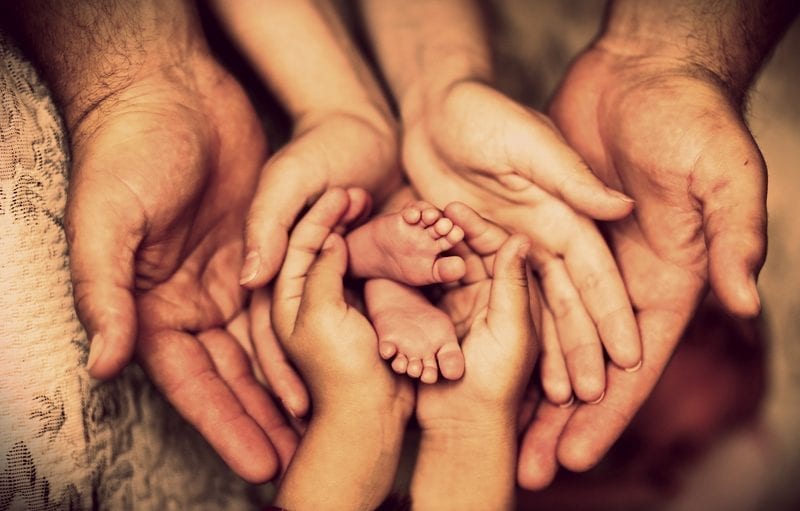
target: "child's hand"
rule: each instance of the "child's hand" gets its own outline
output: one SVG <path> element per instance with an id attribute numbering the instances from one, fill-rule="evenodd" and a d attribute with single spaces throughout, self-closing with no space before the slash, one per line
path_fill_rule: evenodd
<path id="1" fill-rule="evenodd" d="M 639 333 L 625 286 L 607 244 L 589 217 L 605 220 L 622 218 L 631 212 L 632 201 L 604 186 L 566 143 L 547 118 L 512 101 L 485 84 L 472 81 L 462 81 L 426 99 L 417 110 L 406 115 L 402 159 L 412 182 L 423 198 L 439 206 L 458 200 L 468 202 L 481 214 L 509 230 L 527 235 L 532 241 L 531 262 L 540 279 L 547 306 L 553 313 L 545 315 L 544 344 L 548 355 L 543 359 L 544 389 L 550 399 L 559 403 L 569 401 L 573 391 L 582 400 L 593 401 L 601 397 L 605 388 L 604 346 L 614 364 L 624 368 L 636 367 L 641 358 Z"/>
<path id="2" fill-rule="evenodd" d="M 449 289 L 439 304 L 452 318 L 462 342 L 466 368 L 462 380 L 421 387 L 418 391 L 417 418 L 423 430 L 446 428 L 455 423 L 479 423 L 502 420 L 515 425 L 518 405 L 529 378 L 538 350 L 531 312 L 537 309 L 529 293 L 526 255 L 531 243 L 522 235 L 510 236 L 499 227 L 487 221 L 462 203 L 452 203 L 445 210 L 446 216 L 464 227 L 466 241 L 458 247 L 458 252 L 467 262 L 467 272 L 459 287 Z"/>
<path id="3" fill-rule="evenodd" d="M 342 280 L 347 268 L 347 249 L 341 236 L 331 233 L 346 215 L 350 204 L 348 193 L 340 189 L 331 189 L 322 196 L 296 226 L 290 239 L 286 258 L 275 284 L 272 312 L 273 324 L 285 350 L 305 380 L 311 395 L 315 415 L 336 407 L 345 407 L 350 410 L 380 407 L 383 411 L 409 415 L 413 406 L 413 394 L 409 383 L 395 377 L 378 355 L 376 332 L 363 315 L 345 302 Z"/>
<path id="4" fill-rule="evenodd" d="M 502 229 L 484 220 L 463 204 L 452 204 L 445 210 L 449 218 L 465 222 L 466 244 L 459 245 L 461 254 L 468 262 L 468 271 L 460 287 L 448 291 L 441 304 L 457 324 L 463 336 L 462 348 L 465 360 L 465 373 L 461 380 L 422 386 L 418 389 L 417 418 L 422 431 L 419 453 L 411 488 L 413 501 L 421 509 L 461 509 L 474 507 L 477 503 L 488 509 L 513 509 L 517 444 L 517 416 L 523 392 L 527 385 L 538 350 L 531 315 L 532 306 L 526 261 L 530 243 L 521 235 L 508 236 Z"/>
<path id="5" fill-rule="evenodd" d="M 376 334 L 366 317 L 345 302 L 343 279 L 347 266 L 347 248 L 342 237 L 332 232 L 346 215 L 350 204 L 348 193 L 340 189 L 330 189 L 319 199 L 292 232 L 285 261 L 275 284 L 272 312 L 275 329 L 287 353 L 306 381 L 311 395 L 313 411 L 308 427 L 278 492 L 275 505 L 290 509 L 372 509 L 379 505 L 390 489 L 399 458 L 405 425 L 412 411 L 414 398 L 410 382 L 393 374 L 378 355 Z"/>

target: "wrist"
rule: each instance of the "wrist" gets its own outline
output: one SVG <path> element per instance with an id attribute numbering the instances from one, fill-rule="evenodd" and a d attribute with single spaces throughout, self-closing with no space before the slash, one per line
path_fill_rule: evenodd
<path id="1" fill-rule="evenodd" d="M 491 62 L 487 56 L 474 55 L 467 52 L 461 52 L 448 57 L 442 57 L 436 66 L 432 62 L 430 71 L 421 73 L 416 79 L 410 80 L 399 87 L 394 87 L 401 119 L 406 126 L 411 125 L 427 112 L 441 105 L 455 88 L 464 83 L 471 83 L 492 84 L 494 77 Z"/>
<path id="2" fill-rule="evenodd" d="M 40 66 L 69 125 L 95 105 L 125 89 L 145 77 L 184 66 L 199 55 L 209 53 L 193 3 L 186 0 L 161 1 L 155 0 L 140 0 L 108 6 L 104 0 L 63 1 L 49 0 L 32 0 L 19 9 L 20 25 L 17 29 L 20 39 Z"/>
<path id="3" fill-rule="evenodd" d="M 314 404 L 314 417 L 322 421 L 340 422 L 351 421 L 354 425 L 367 423 L 379 424 L 383 427 L 404 429 L 414 410 L 413 393 L 408 389 L 400 389 L 396 392 L 373 393 L 367 392 L 344 392 L 328 389 L 324 396 L 316 397 L 320 393 L 315 393 L 312 388 L 312 400 Z"/>

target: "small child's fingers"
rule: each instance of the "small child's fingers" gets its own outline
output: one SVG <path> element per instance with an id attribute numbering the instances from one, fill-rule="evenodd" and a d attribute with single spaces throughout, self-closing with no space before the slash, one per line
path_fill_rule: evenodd
<path id="1" fill-rule="evenodd" d="M 367 191 L 361 188 L 353 187 L 346 190 L 349 197 L 349 206 L 339 223 L 347 228 L 351 229 L 361 224 L 368 218 L 372 208 L 372 197 Z"/>

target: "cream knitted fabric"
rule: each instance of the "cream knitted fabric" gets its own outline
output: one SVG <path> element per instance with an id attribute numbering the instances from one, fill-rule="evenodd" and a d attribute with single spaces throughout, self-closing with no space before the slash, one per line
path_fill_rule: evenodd
<path id="1" fill-rule="evenodd" d="M 74 313 L 63 222 L 66 197 L 68 159 L 63 128 L 47 91 L 32 68 L 12 46 L 7 35 L 0 31 L 0 511 L 11 509 L 47 510 L 58 509 L 251 509 L 254 504 L 249 497 L 256 492 L 231 473 L 205 443 L 157 394 L 138 368 L 130 367 L 119 379 L 103 384 L 91 380 L 84 369 L 88 351 L 86 337 Z"/>

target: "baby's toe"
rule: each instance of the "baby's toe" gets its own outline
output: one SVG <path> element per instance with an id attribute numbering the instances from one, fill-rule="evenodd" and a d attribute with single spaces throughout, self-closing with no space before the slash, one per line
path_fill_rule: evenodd
<path id="1" fill-rule="evenodd" d="M 393 356 L 397 353 L 397 346 L 395 343 L 387 341 L 381 341 L 379 344 L 379 352 L 382 358 L 386 360 L 390 359 Z"/>
<path id="2" fill-rule="evenodd" d="M 407 370 L 408 364 L 408 360 L 406 356 L 399 352 L 391 364 L 392 369 L 399 374 L 405 374 Z"/>
<path id="3" fill-rule="evenodd" d="M 416 378 L 420 377 L 422 373 L 423 368 L 422 361 L 417 358 L 410 358 L 408 364 L 406 374 L 411 377 Z"/>
<path id="4" fill-rule="evenodd" d="M 455 380 L 459 379 L 464 375 L 465 365 L 463 354 L 459 345 L 457 342 L 451 342 L 442 346 L 439 350 L 436 356 L 439 368 L 444 378 L 451 380 Z"/>
<path id="5" fill-rule="evenodd" d="M 423 209 L 421 214 L 422 216 L 422 221 L 424 225 L 429 226 L 434 225 L 442 216 L 441 211 L 433 207 L 428 207 L 430 208 Z"/>
<path id="6" fill-rule="evenodd" d="M 433 230 L 439 237 L 447 235 L 453 228 L 454 224 L 450 219 L 446 218 L 439 218 L 433 226 Z"/>
<path id="7" fill-rule="evenodd" d="M 426 357 L 423 361 L 423 368 L 422 373 L 420 379 L 423 383 L 430 384 L 436 383 L 438 379 L 438 374 L 439 370 L 435 360 L 433 357 Z"/>
<path id="8" fill-rule="evenodd" d="M 402 217 L 405 222 L 411 225 L 418 223 L 422 217 L 422 211 L 415 206 L 409 206 L 402 211 L 401 214 Z"/>

